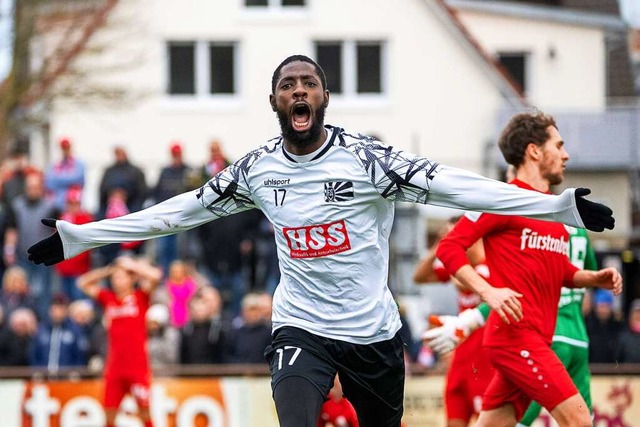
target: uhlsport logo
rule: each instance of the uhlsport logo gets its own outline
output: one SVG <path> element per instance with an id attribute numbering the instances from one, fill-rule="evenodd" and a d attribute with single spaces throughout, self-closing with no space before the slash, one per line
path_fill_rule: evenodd
<path id="1" fill-rule="evenodd" d="M 267 178 L 269 179 L 265 179 L 263 183 L 265 187 L 278 187 L 285 186 L 290 184 L 290 179 L 288 178 L 284 179 L 274 178 Z"/>
<path id="2" fill-rule="evenodd" d="M 332 223 L 293 228 L 285 227 L 283 231 L 292 258 L 311 258 L 327 256 L 349 250 L 351 247 L 346 225 L 344 220 L 340 220 Z"/>
<path id="3" fill-rule="evenodd" d="M 325 202 L 339 202 L 351 200 L 354 198 L 353 185 L 352 181 L 333 181 L 324 183 L 324 190 Z"/>

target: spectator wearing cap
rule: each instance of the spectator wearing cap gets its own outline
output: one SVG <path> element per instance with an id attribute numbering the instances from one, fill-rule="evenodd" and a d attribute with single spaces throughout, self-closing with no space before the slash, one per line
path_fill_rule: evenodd
<path id="1" fill-rule="evenodd" d="M 589 363 L 615 363 L 616 350 L 619 334 L 623 324 L 615 317 L 613 308 L 614 300 L 612 292 L 608 290 L 598 289 L 594 294 L 594 308 L 592 313 L 585 317 L 585 322 L 590 341 L 589 352 Z"/>
<path id="2" fill-rule="evenodd" d="M 50 373 L 55 373 L 62 367 L 78 367 L 86 365 L 86 355 L 89 342 L 80 329 L 68 318 L 68 305 L 69 301 L 65 294 L 60 293 L 53 296 L 49 310 L 49 315 L 47 320 L 41 323 L 37 330 L 30 354 L 30 365 L 37 367 L 46 367 Z"/>
<path id="3" fill-rule="evenodd" d="M 62 158 L 51 166 L 45 174 L 45 186 L 47 193 L 53 195 L 56 206 L 59 210 L 63 210 L 65 206 L 67 194 L 70 188 L 79 188 L 81 191 L 85 183 L 85 164 L 72 155 L 72 144 L 70 138 L 64 137 L 59 139 L 59 147 L 62 154 Z"/>
<path id="4" fill-rule="evenodd" d="M 180 335 L 177 329 L 173 328 L 169 323 L 169 310 L 167 306 L 163 304 L 154 304 L 148 310 L 146 314 L 146 322 L 148 338 L 148 347 L 149 355 L 152 367 L 156 368 L 174 364 L 176 364 L 178 360 L 179 343 Z"/>
<path id="5" fill-rule="evenodd" d="M 77 286 L 77 278 L 91 269 L 91 252 L 87 251 L 71 259 L 65 260 L 60 263 L 55 265 L 55 269 L 61 281 L 61 287 L 63 291 L 71 301 L 84 298 L 84 295 Z M 93 216 L 82 208 L 81 204 L 82 194 L 82 188 L 73 186 L 67 190 L 65 198 L 65 207 L 59 219 L 75 224 L 84 224 L 93 221 Z"/>
<path id="6" fill-rule="evenodd" d="M 153 193 L 155 203 L 159 203 L 172 197 L 182 193 L 189 189 L 189 179 L 191 175 L 191 168 L 184 163 L 183 156 L 183 149 L 180 142 L 174 141 L 169 148 L 171 160 L 168 166 L 163 167 Z M 166 277 L 171 263 L 178 258 L 185 254 L 179 254 L 178 235 L 174 234 L 156 239 L 156 260 L 158 264 L 163 270 Z"/>
<path id="7" fill-rule="evenodd" d="M 618 345 L 616 355 L 616 362 L 623 363 L 636 363 L 640 364 L 640 298 L 632 301 L 629 311 L 628 318 L 628 323 L 626 329 L 619 335 Z"/>

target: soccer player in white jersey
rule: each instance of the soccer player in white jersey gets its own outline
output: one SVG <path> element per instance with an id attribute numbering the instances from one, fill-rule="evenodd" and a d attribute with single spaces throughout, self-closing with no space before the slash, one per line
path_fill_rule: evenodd
<path id="1" fill-rule="evenodd" d="M 601 231 L 615 225 L 610 208 L 584 199 L 587 189 L 568 190 L 559 197 L 527 191 L 384 145 L 372 138 L 324 124 L 324 114 L 330 99 L 323 70 L 307 56 L 296 55 L 286 58 L 273 72 L 270 105 L 280 121 L 282 134 L 227 167 L 199 189 L 175 197 L 141 211 L 114 219 L 80 225 L 51 220 L 42 221 L 59 232 L 29 248 L 31 261 L 50 265 L 89 249 L 114 242 L 140 240 L 176 233 L 224 216 L 255 208 L 262 210 L 273 225 L 282 275 L 273 300 L 273 342 L 264 352 L 270 364 L 273 395 L 281 427 L 314 427 L 336 372 L 340 375 L 345 396 L 353 403 L 362 427 L 398 427 L 402 419 L 404 380 L 403 344 L 398 334 L 401 324 L 397 307 L 387 285 L 389 239 L 396 200 L 439 205 L 461 209 L 532 216 Z M 504 288 L 495 290 L 489 299 L 496 312 L 521 310 L 516 292 Z"/>

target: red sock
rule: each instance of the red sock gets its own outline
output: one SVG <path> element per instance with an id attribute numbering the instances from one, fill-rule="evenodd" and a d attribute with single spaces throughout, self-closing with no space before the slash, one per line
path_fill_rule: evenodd
<path id="1" fill-rule="evenodd" d="M 144 426 L 147 427 L 153 427 L 153 424 L 151 420 L 149 419 L 144 422 Z"/>

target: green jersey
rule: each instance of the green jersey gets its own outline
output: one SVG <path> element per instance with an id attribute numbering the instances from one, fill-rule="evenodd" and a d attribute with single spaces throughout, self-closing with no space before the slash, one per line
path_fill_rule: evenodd
<path id="1" fill-rule="evenodd" d="M 587 348 L 589 342 L 582 312 L 582 303 L 585 292 L 584 288 L 572 289 L 563 287 L 561 293 L 556 327 L 553 342 L 563 342 L 575 346 Z M 569 242 L 569 258 L 573 265 L 580 269 L 597 270 L 597 264 L 595 254 L 589 240 L 586 230 L 567 226 L 570 235 Z"/>

